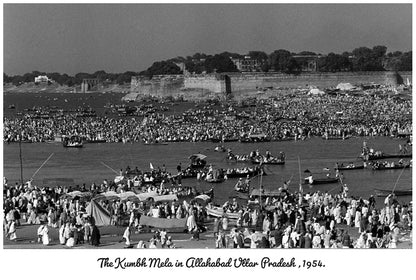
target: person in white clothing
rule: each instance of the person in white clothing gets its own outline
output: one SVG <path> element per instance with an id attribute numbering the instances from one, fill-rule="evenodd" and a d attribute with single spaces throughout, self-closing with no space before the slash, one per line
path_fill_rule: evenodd
<path id="1" fill-rule="evenodd" d="M 47 244 L 48 246 L 50 241 L 49 238 L 49 230 L 48 225 L 44 225 L 43 230 L 41 232 L 42 237 L 42 241 L 43 245 L 47 246 Z"/>
<path id="2" fill-rule="evenodd" d="M 61 245 L 65 245 L 66 241 L 65 234 L 65 224 L 62 224 L 59 230 L 59 240 Z"/>
<path id="3" fill-rule="evenodd" d="M 130 238 L 131 236 L 131 230 L 129 225 L 125 230 L 123 236 L 123 237 L 125 240 L 125 242 L 126 246 L 130 246 L 131 244 Z"/>

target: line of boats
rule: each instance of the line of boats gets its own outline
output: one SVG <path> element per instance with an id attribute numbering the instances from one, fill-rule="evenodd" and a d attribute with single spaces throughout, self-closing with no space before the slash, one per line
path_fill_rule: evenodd
<path id="1" fill-rule="evenodd" d="M 258 151 L 253 151 L 249 154 L 239 155 L 233 154 L 232 151 L 228 151 L 227 158 L 226 158 L 228 161 L 243 162 L 261 165 L 284 165 L 285 163 L 285 154 L 281 151 L 278 156 L 272 156 L 267 150 L 265 155 L 261 155 Z"/>
<path id="2" fill-rule="evenodd" d="M 393 162 L 383 161 L 373 161 L 356 163 L 352 162 L 344 163 L 336 163 L 335 168 L 333 169 L 341 171 L 354 170 L 360 169 L 369 168 L 376 171 L 379 170 L 387 170 L 402 169 L 411 168 L 412 166 L 412 161 L 405 161 L 401 159 L 397 162 L 391 161 Z"/>

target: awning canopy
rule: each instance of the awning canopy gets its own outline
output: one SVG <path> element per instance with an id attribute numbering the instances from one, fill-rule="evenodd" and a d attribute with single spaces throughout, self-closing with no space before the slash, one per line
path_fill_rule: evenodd
<path id="1" fill-rule="evenodd" d="M 67 198 L 68 198 L 68 197 L 73 199 L 73 198 L 77 197 L 82 198 L 92 196 L 91 192 L 71 191 L 73 192 L 67 193 L 62 195 L 62 197 Z"/>
<path id="2" fill-rule="evenodd" d="M 153 198 L 155 202 L 166 201 L 177 201 L 178 199 L 177 195 L 175 194 L 171 194 L 173 195 L 163 195 L 157 196 Z"/>
<path id="3" fill-rule="evenodd" d="M 197 196 L 193 199 L 200 199 L 204 201 L 207 201 L 211 199 L 211 197 L 205 194 L 202 194 Z"/>
<path id="4" fill-rule="evenodd" d="M 119 199 L 119 197 L 120 199 L 119 194 L 115 193 L 117 192 L 112 191 L 107 191 L 107 192 L 99 194 L 93 198 L 96 200 L 97 199 L 107 199 L 105 200 Z"/>
<path id="5" fill-rule="evenodd" d="M 194 160 L 198 159 L 202 160 L 206 158 L 207 158 L 207 156 L 202 154 L 194 154 L 190 156 L 189 155 L 189 159 Z"/>
<path id="6" fill-rule="evenodd" d="M 153 198 L 159 195 L 157 192 L 146 192 L 142 193 L 136 194 L 136 197 L 138 197 L 140 201 L 145 201 L 149 199 L 149 198 Z"/>
<path id="7" fill-rule="evenodd" d="M 130 191 L 126 192 L 125 192 L 118 194 L 118 195 L 120 199 L 120 200 L 124 201 L 122 200 L 139 200 L 139 199 L 134 192 Z"/>

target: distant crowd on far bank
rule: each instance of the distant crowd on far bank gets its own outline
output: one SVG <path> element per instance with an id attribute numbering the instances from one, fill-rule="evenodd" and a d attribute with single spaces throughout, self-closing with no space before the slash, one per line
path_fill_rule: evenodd
<path id="1" fill-rule="evenodd" d="M 62 135 L 81 136 L 87 141 L 120 142 L 140 142 L 151 143 L 170 142 L 227 141 L 247 140 L 252 135 L 263 135 L 268 141 L 291 140 L 300 140 L 315 136 L 328 138 L 332 137 L 369 136 L 389 136 L 410 135 L 412 131 L 412 100 L 380 95 L 305 95 L 283 96 L 259 101 L 254 109 L 241 108 L 231 104 L 223 106 L 219 109 L 211 106 L 190 109 L 181 115 L 168 115 L 162 112 L 150 113 L 143 117 L 124 117 L 90 116 L 80 117 L 71 113 L 61 116 L 53 116 L 46 118 L 34 118 L 27 114 L 19 117 L 9 118 L 4 117 L 4 142 L 8 143 L 21 141 L 28 142 L 42 142 L 53 141 Z"/>

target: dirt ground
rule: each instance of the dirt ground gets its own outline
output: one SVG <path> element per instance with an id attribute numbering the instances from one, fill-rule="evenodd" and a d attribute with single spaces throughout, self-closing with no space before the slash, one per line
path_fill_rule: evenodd
<path id="1" fill-rule="evenodd" d="M 40 225 L 27 225 L 23 224 L 17 228 L 17 241 L 12 241 L 4 237 L 3 244 L 4 249 L 63 249 L 68 247 L 59 244 L 58 232 L 58 228 L 49 227 L 49 234 L 51 241 L 49 245 L 45 246 L 41 243 L 37 243 L 37 230 Z M 200 233 L 200 240 L 191 239 L 192 235 L 184 232 L 167 232 L 171 236 L 176 248 L 187 249 L 215 249 L 215 243 L 214 234 L 212 228 L 212 223 L 207 223 L 208 231 Z M 122 249 L 126 247 L 125 243 L 122 237 L 125 227 L 107 226 L 99 227 L 101 238 L 101 244 L 98 248 L 87 244 L 78 244 L 73 248 L 80 249 Z M 134 231 L 131 236 L 131 241 L 134 249 L 140 240 L 144 242 L 148 248 L 149 242 L 153 235 L 153 232 L 140 232 Z M 412 249 L 412 239 L 410 231 L 403 231 L 397 245 L 398 249 Z M 353 241 L 357 240 L 359 236 L 358 229 L 353 227 L 348 227 L 345 225 L 337 225 L 337 227 L 347 229 Z M 234 225 L 231 222 L 230 228 Z M 160 244 L 157 244 L 158 248 L 160 248 Z"/>

